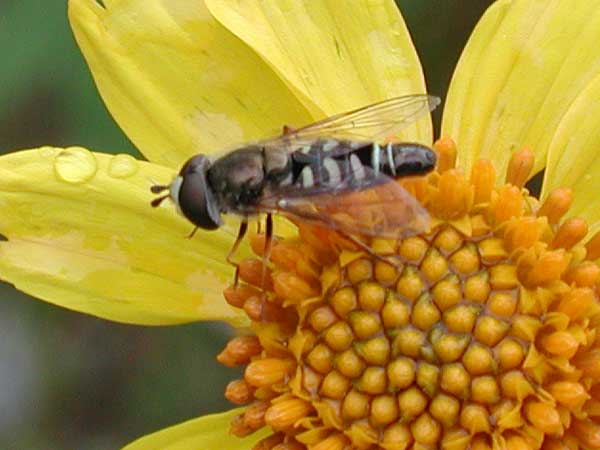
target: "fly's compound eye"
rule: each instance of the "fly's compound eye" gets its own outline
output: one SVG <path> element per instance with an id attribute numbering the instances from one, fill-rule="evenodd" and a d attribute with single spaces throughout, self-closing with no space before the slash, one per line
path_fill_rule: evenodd
<path id="1" fill-rule="evenodd" d="M 179 175 L 172 183 L 171 195 L 173 200 L 177 205 L 182 214 L 194 224 L 201 228 L 209 230 L 217 229 L 222 223 L 219 208 L 214 194 L 210 186 L 207 181 L 207 172 L 211 162 L 203 155 L 196 155 L 186 162 L 181 170 Z"/>
<path id="2" fill-rule="evenodd" d="M 196 155 L 185 164 L 179 173 L 168 186 L 155 184 L 150 189 L 154 195 L 169 190 L 168 194 L 155 198 L 151 203 L 154 208 L 158 207 L 165 199 L 170 197 L 179 212 L 195 225 L 206 230 L 213 230 L 219 228 L 222 224 L 220 211 L 215 196 L 206 179 L 206 174 L 211 162 L 203 155 Z"/>
<path id="3" fill-rule="evenodd" d="M 154 207 L 158 207 L 165 199 L 170 197 L 175 204 L 179 212 L 198 227 L 209 230 L 217 229 L 222 223 L 219 208 L 215 197 L 206 177 L 207 171 L 210 166 L 209 160 L 203 155 L 196 155 L 185 163 L 178 176 L 174 178 L 170 185 L 151 185 L 151 192 L 157 194 L 169 190 L 168 194 L 157 197 L 150 203 Z"/>

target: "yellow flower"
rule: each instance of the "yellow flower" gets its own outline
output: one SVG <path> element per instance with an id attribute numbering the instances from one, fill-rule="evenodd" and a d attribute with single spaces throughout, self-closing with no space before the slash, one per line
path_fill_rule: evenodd
<path id="1" fill-rule="evenodd" d="M 426 92 L 422 72 L 401 16 L 391 0 L 310 1 L 159 0 L 69 0 L 69 12 L 75 35 L 108 108 L 126 133 L 152 163 L 75 148 L 40 148 L 0 157 L 0 232 L 8 239 L 0 244 L 0 276 L 21 290 L 62 306 L 117 321 L 141 324 L 162 324 L 219 319 L 241 326 L 251 324 L 253 335 L 234 338 L 218 357 L 224 365 L 245 365 L 243 378 L 230 383 L 225 397 L 246 408 L 193 420 L 135 441 L 128 449 L 207 448 L 286 450 L 443 448 L 448 449 L 594 449 L 600 447 L 600 304 L 598 300 L 600 235 L 588 238 L 600 228 L 598 143 L 600 139 L 600 0 L 499 0 L 488 10 L 471 36 L 453 77 L 443 113 L 442 138 L 434 144 L 440 158 L 435 174 L 405 184 L 432 214 L 432 231 L 399 241 L 376 239 L 367 241 L 378 257 L 360 251 L 331 232 L 300 223 L 297 235 L 274 242 L 266 296 L 259 295 L 261 261 L 249 257 L 240 265 L 241 286 L 227 288 L 232 273 L 223 260 L 233 239 L 228 228 L 185 241 L 191 227 L 167 206 L 154 210 L 149 207 L 151 180 L 168 181 L 184 159 L 197 152 L 208 153 L 275 132 L 284 124 L 302 125 L 328 115 L 403 94 Z M 426 119 L 406 130 L 403 139 L 431 143 L 431 123 Z M 541 202 L 529 195 L 524 183 L 545 167 Z M 263 236 L 251 237 L 252 249 L 260 255 Z"/>

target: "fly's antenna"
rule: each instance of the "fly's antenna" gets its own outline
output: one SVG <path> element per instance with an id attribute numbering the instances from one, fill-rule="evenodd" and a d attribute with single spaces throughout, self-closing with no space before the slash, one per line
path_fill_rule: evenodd
<path id="1" fill-rule="evenodd" d="M 157 207 L 166 199 L 169 197 L 169 193 L 165 195 L 161 196 L 152 200 L 151 205 L 151 206 L 156 208 Z"/>
<path id="2" fill-rule="evenodd" d="M 169 187 L 170 186 L 166 185 L 153 184 L 150 189 L 152 193 L 157 194 L 169 189 Z"/>
<path id="3" fill-rule="evenodd" d="M 163 185 L 159 184 L 153 180 L 149 180 L 154 184 L 151 185 L 150 190 L 153 194 L 159 194 L 165 191 L 170 189 L 170 185 Z M 164 195 L 154 199 L 151 203 L 152 207 L 158 207 L 165 199 L 169 197 L 169 194 L 165 194 L 167 195 Z"/>

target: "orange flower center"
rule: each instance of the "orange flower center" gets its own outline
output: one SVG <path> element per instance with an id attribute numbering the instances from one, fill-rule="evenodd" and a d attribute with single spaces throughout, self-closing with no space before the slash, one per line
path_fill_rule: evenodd
<path id="1" fill-rule="evenodd" d="M 556 189 L 541 206 L 523 187 L 533 167 L 533 154 L 526 149 L 513 154 L 505 184 L 497 188 L 495 171 L 490 161 L 477 161 L 468 180 L 454 166 L 456 149 L 450 140 L 437 141 L 438 170 L 426 178 L 403 182 L 429 211 L 433 221 L 428 233 L 397 240 L 375 238 L 365 241 L 377 256 L 358 250 L 334 232 L 299 223 L 299 238 L 274 241 L 264 292 L 260 292 L 263 265 L 259 258 L 246 260 L 239 266 L 243 283 L 224 292 L 228 302 L 248 313 L 255 335 L 234 338 L 217 358 L 226 366 L 246 365 L 243 379 L 231 382 L 225 394 L 232 403 L 249 405 L 232 425 L 232 432 L 242 437 L 268 425 L 274 432 L 255 447 L 261 450 L 312 450 L 437 448 L 452 449 L 600 449 L 600 339 L 597 335 L 600 313 L 597 289 L 600 269 L 593 260 L 600 255 L 600 237 L 596 236 L 585 246 L 581 243 L 587 233 L 586 221 L 576 218 L 560 221 L 572 201 L 570 190 Z M 265 236 L 253 236 L 252 247 L 260 257 Z"/>

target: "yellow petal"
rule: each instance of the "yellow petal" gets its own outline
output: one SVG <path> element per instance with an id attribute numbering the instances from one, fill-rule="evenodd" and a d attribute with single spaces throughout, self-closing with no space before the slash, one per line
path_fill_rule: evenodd
<path id="1" fill-rule="evenodd" d="M 465 49 L 456 70 L 449 90 L 441 133 L 456 140 L 459 150 L 459 164 L 468 172 L 476 159 L 482 157 L 492 159 L 503 178 L 511 152 L 528 145 L 536 154 L 534 173 L 545 166 L 547 153 L 553 138 L 554 131 L 565 113 L 581 91 L 599 72 L 597 44 L 600 39 L 600 0 L 558 0 L 552 1 L 524 0 L 520 1 L 500 0 L 492 5 L 478 24 Z"/>
<path id="2" fill-rule="evenodd" d="M 585 89 L 583 89 L 567 111 L 554 132 L 552 141 L 550 145 L 542 195 L 543 198 L 553 189 L 559 187 L 571 187 L 575 193 L 573 203 L 569 212 L 569 216 L 577 216 L 586 219 L 591 226 L 591 232 L 600 230 L 600 115 L 600 73 Z"/>
<path id="3" fill-rule="evenodd" d="M 225 303 L 221 292 L 232 280 L 232 269 L 223 261 L 234 238 L 226 231 L 198 232 L 193 239 L 185 239 L 194 227 L 175 212 L 173 206 L 166 202 L 155 210 L 149 204 L 154 195 L 148 190 L 153 181 L 168 182 L 173 174 L 172 170 L 160 166 L 138 161 L 127 155 L 111 156 L 78 148 L 61 149 L 46 147 L 40 149 L 12 153 L 0 158 L 0 231 L 8 240 L 0 242 L 0 278 L 30 294 L 60 306 L 120 322 L 154 325 L 179 323 L 200 320 L 225 320 L 237 325 L 245 324 L 241 314 Z"/>
<path id="4" fill-rule="evenodd" d="M 304 124 L 312 118 L 284 84 L 260 58 L 242 42 L 213 19 L 202 1 L 176 0 L 112 0 L 103 7 L 95 0 L 69 0 L 69 16 L 76 39 L 89 65 L 100 93 L 113 117 L 142 153 L 151 161 L 177 168 L 190 155 L 201 152 L 210 153 L 243 141 L 279 133 L 283 124 L 293 125 Z"/>
<path id="5" fill-rule="evenodd" d="M 421 66 L 402 17 L 392 0 L 267 0 L 263 1 L 205 0 L 211 12 L 221 23 L 255 50 L 280 76 L 315 116 L 329 115 L 349 110 L 395 96 L 426 92 Z M 431 139 L 431 123 L 428 117 L 411 127 L 402 136 L 408 139 L 429 143 Z"/>
<path id="6" fill-rule="evenodd" d="M 154 433 L 143 437 L 126 446 L 122 450 L 247 450 L 251 450 L 256 443 L 268 434 L 267 430 L 257 432 L 246 438 L 241 439 L 229 434 L 229 428 L 232 420 L 244 410 L 242 409 L 235 409 L 227 412 L 200 417 Z"/>

